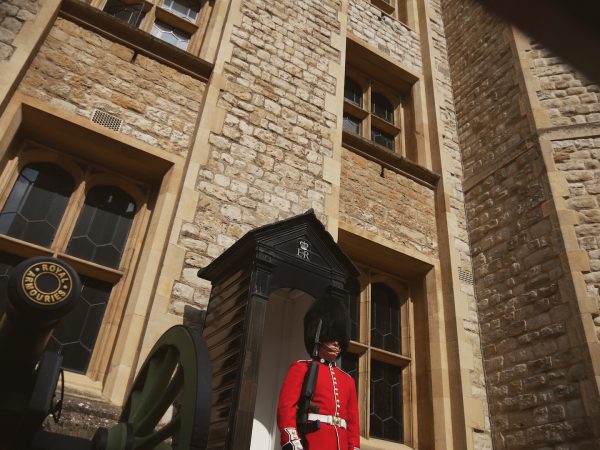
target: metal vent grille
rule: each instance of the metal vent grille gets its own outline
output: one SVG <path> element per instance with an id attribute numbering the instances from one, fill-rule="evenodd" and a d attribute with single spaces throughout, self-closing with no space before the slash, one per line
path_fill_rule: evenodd
<path id="1" fill-rule="evenodd" d="M 473 275 L 471 271 L 463 269 L 464 268 L 460 267 L 458 269 L 459 276 L 459 280 L 467 284 L 472 285 L 473 285 Z"/>
<path id="2" fill-rule="evenodd" d="M 119 118 L 104 111 L 95 109 L 93 113 L 91 121 L 105 127 L 115 131 L 119 131 L 122 125 L 123 121 Z"/>

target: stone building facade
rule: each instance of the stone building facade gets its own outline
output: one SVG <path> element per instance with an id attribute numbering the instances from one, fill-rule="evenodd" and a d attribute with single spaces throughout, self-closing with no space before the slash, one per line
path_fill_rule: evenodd
<path id="1" fill-rule="evenodd" d="M 64 420 L 69 433 L 89 436 L 93 425 L 114 419 L 113 410 L 122 405 L 138 368 L 159 336 L 172 325 L 184 322 L 201 326 L 212 285 L 196 274 L 250 230 L 312 209 L 360 271 L 360 301 L 356 305 L 358 330 L 344 366 L 357 379 L 363 449 L 600 449 L 599 395 L 600 179 L 600 90 L 555 56 L 468 0 L 208 0 L 202 1 L 10 0 L 0 3 L 0 265 L 4 276 L 20 259 L 41 253 L 67 259 L 84 278 L 86 305 L 51 342 L 67 356 L 68 406 Z M 41 219 L 21 205 L 36 201 L 36 189 L 64 197 L 63 213 L 42 218 L 53 226 L 43 242 L 31 229 Z M 377 345 L 370 329 L 397 325 L 398 349 Z M 392 325 L 375 323 L 374 309 L 384 292 L 391 299 Z M 36 179 L 72 179 L 72 186 L 61 191 Z M 99 231 L 112 227 L 125 231 L 107 237 Z M 380 402 L 381 385 L 394 394 Z M 91 214 L 86 232 L 81 235 L 82 221 Z"/>

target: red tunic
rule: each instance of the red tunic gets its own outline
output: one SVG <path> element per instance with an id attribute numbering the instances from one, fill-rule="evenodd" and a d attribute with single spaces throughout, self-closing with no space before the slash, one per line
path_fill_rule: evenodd
<path id="1" fill-rule="evenodd" d="M 359 450 L 360 442 L 357 401 L 354 379 L 334 365 L 321 360 L 314 395 L 313 404 L 319 406 L 318 414 L 346 419 L 347 429 L 325 423 L 321 423 L 320 429 L 306 436 L 308 450 Z M 292 442 L 297 435 L 296 420 L 296 409 L 305 375 L 308 370 L 311 361 L 298 361 L 291 364 L 280 391 L 277 414 L 277 421 L 281 436 L 281 446 L 288 444 L 288 448 L 296 449 L 301 448 L 298 441 Z"/>

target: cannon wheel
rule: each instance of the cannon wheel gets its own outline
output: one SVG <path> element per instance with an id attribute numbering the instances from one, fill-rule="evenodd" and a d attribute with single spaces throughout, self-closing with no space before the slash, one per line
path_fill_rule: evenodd
<path id="1" fill-rule="evenodd" d="M 134 382 L 132 389 L 126 402 L 118 424 L 112 429 L 96 432 L 94 449 L 121 450 L 133 449 L 137 450 L 154 449 L 160 450 L 183 449 L 205 450 L 207 444 L 208 426 L 210 415 L 211 377 L 210 365 L 207 349 L 203 339 L 182 325 L 173 327 L 163 334 L 151 350 Z M 166 423 L 160 422 L 168 411 L 172 414 Z"/>

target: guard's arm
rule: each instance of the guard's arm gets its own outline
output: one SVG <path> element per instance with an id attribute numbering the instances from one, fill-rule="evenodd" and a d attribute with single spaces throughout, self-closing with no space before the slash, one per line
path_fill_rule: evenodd
<path id="1" fill-rule="evenodd" d="M 303 449 L 298 432 L 296 422 L 296 417 L 297 403 L 300 397 L 300 393 L 305 374 L 308 366 L 306 362 L 296 362 L 291 365 L 285 378 L 280 392 L 277 411 L 277 422 L 281 437 L 281 445 L 283 450 L 298 450 Z"/>

